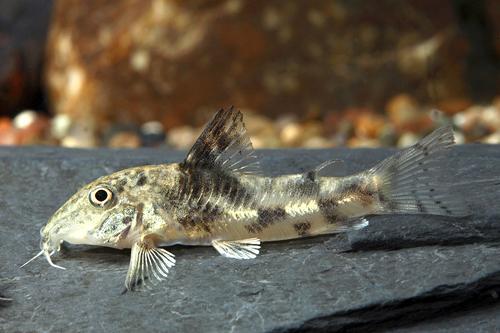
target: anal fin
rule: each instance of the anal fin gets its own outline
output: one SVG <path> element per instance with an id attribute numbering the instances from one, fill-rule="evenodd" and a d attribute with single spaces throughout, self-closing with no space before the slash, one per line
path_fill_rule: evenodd
<path id="1" fill-rule="evenodd" d="M 230 258 L 241 259 L 251 259 L 255 258 L 258 253 L 259 255 L 260 244 L 260 240 L 256 238 L 249 238 L 251 239 L 235 240 L 216 240 L 212 241 L 212 245 L 222 256 Z"/>
<path id="2" fill-rule="evenodd" d="M 125 282 L 125 286 L 127 290 L 133 290 L 140 286 L 140 285 L 147 286 L 146 281 L 151 282 L 164 280 L 167 276 L 170 268 L 175 265 L 175 259 L 173 254 L 164 249 L 155 247 L 149 244 L 142 242 L 137 242 L 132 247 L 130 263 Z"/>

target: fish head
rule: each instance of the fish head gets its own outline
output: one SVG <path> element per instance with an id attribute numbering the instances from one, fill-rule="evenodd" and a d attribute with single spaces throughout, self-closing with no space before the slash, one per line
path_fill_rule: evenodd
<path id="1" fill-rule="evenodd" d="M 48 222 L 41 230 L 41 250 L 50 263 L 50 256 L 60 250 L 61 243 L 65 241 L 69 243 L 123 248 L 128 247 L 140 237 L 140 225 L 136 223 L 138 215 L 142 214 L 143 201 L 147 199 L 147 187 L 136 185 L 142 183 L 141 179 L 144 175 L 143 167 L 127 169 L 99 178 L 83 187 L 78 191 L 52 215 Z"/>

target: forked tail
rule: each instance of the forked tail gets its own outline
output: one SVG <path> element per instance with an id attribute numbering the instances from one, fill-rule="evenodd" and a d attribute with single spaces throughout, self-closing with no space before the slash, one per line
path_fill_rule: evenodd
<path id="1" fill-rule="evenodd" d="M 449 125 L 436 130 L 415 144 L 386 159 L 368 171 L 376 183 L 379 195 L 380 209 L 377 214 L 395 213 L 428 214 L 454 216 L 467 216 L 469 212 L 462 194 L 450 188 L 450 184 L 442 183 L 438 177 L 444 170 L 438 164 L 439 159 L 444 155 L 442 152 L 454 144 L 453 130 Z"/>

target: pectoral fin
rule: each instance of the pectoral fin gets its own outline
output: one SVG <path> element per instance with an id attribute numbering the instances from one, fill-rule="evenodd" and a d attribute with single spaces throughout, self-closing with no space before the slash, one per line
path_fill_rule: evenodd
<path id="1" fill-rule="evenodd" d="M 144 242 L 137 242 L 132 247 L 130 264 L 125 282 L 125 286 L 127 290 L 133 290 L 140 285 L 146 285 L 146 281 L 155 283 L 155 281 L 162 281 L 168 276 L 169 269 L 175 265 L 175 259 L 173 254 L 161 248 L 157 248 Z"/>
<path id="2" fill-rule="evenodd" d="M 230 258 L 241 259 L 254 259 L 259 252 L 260 246 L 260 240 L 256 238 L 250 238 L 250 239 L 227 241 L 229 240 L 216 240 L 212 241 L 212 245 L 222 256 Z"/>

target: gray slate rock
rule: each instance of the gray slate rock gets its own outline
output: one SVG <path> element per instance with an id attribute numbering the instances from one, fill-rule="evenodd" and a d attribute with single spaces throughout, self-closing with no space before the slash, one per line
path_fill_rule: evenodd
<path id="1" fill-rule="evenodd" d="M 442 180 L 454 182 L 467 198 L 474 214 L 464 219 L 409 215 L 370 217 L 370 227 L 346 234 L 264 244 L 262 254 L 252 261 L 238 261 L 221 257 L 211 248 L 177 246 L 171 249 L 179 260 L 168 280 L 152 291 L 121 294 L 123 282 L 128 266 L 129 252 L 96 247 L 68 246 L 55 260 L 68 269 L 64 271 L 53 269 L 42 258 L 22 269 L 18 267 L 38 251 L 39 235 L 38 231 L 56 209 L 83 184 L 99 176 L 130 166 L 180 161 L 185 153 L 150 149 L 132 150 L 72 150 L 57 148 L 0 148 L 2 189 L 0 199 L 0 282 L 4 296 L 14 298 L 9 306 L 0 307 L 0 331 L 121 331 L 126 332 L 139 330 L 178 332 L 188 331 L 227 332 L 371 331 L 392 329 L 396 332 L 459 332 L 500 330 L 500 321 L 497 315 L 500 286 L 500 222 L 498 208 L 500 169 L 500 149 L 496 146 L 477 145 L 456 147 L 444 162 Z M 328 159 L 341 158 L 346 161 L 346 173 L 364 170 L 393 152 L 389 150 L 335 149 L 331 150 L 295 150 L 261 151 L 264 172 L 272 175 L 303 172 Z M 463 184 L 464 180 L 478 180 L 472 185 Z"/>

